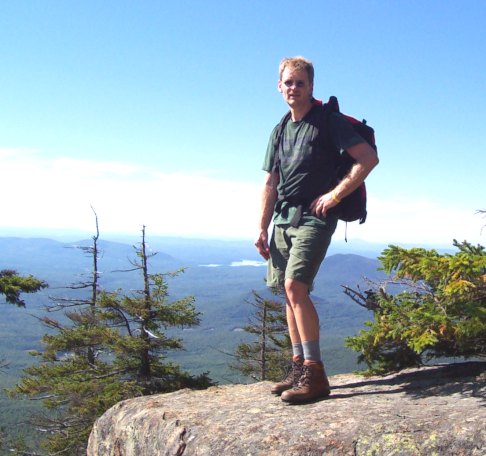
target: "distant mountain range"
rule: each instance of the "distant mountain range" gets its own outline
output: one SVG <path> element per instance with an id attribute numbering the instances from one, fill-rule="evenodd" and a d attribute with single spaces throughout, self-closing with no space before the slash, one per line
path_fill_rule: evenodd
<path id="1" fill-rule="evenodd" d="M 150 259 L 151 272 L 172 272 L 184 266 L 185 272 L 169 281 L 169 292 L 174 299 L 190 295 L 195 296 L 197 309 L 203 314 L 201 325 L 193 329 L 178 330 L 185 343 L 186 351 L 168 354 L 185 368 L 194 372 L 210 371 L 212 378 L 223 383 L 239 380 L 226 368 L 232 357 L 224 353 L 231 353 L 239 342 L 249 337 L 240 329 L 246 324 L 252 308 L 248 303 L 254 290 L 265 296 L 270 295 L 264 283 L 266 269 L 251 242 L 242 241 L 195 240 L 178 238 L 146 238 L 152 252 L 158 253 Z M 0 269 L 14 269 L 24 275 L 31 274 L 49 283 L 50 287 L 34 295 L 24 295 L 28 309 L 19 309 L 0 301 L 3 317 L 0 323 L 0 355 L 14 361 L 11 368 L 15 371 L 34 361 L 25 351 L 39 346 L 39 339 L 45 331 L 31 314 L 39 315 L 50 297 L 68 293 L 63 287 L 78 282 L 91 271 L 91 258 L 77 247 L 92 245 L 90 239 L 73 242 L 63 242 L 42 238 L 0 237 Z M 333 248 L 324 262 L 316 279 L 312 296 L 319 314 L 322 328 L 322 346 L 330 374 L 356 369 L 356 355 L 343 348 L 343 337 L 356 333 L 371 315 L 343 294 L 342 285 L 366 286 L 365 279 L 378 281 L 385 276 L 378 270 L 379 262 L 372 256 L 342 253 L 343 249 Z M 134 273 L 120 272 L 131 268 L 129 260 L 135 258 L 134 246 L 123 242 L 101 240 L 99 266 L 103 272 L 101 282 L 105 290 L 123 289 L 125 293 L 142 288 L 139 277 Z M 363 245 L 361 251 L 373 252 L 370 248 Z"/>

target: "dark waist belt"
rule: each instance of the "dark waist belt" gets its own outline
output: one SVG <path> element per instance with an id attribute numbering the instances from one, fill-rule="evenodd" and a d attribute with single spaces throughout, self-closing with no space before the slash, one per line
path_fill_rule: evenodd
<path id="1" fill-rule="evenodd" d="M 277 201 L 276 207 L 276 211 L 280 213 L 281 211 L 281 207 L 283 202 L 287 202 L 296 208 L 296 210 L 289 223 L 293 227 L 298 227 L 304 213 L 310 209 L 310 203 L 297 203 L 291 199 L 281 199 Z M 338 208 L 334 207 L 327 211 L 327 216 L 334 216 L 338 215 L 337 209 Z"/>
<path id="2" fill-rule="evenodd" d="M 275 210 L 280 213 L 282 204 L 285 202 L 289 203 L 291 205 L 296 207 L 296 210 L 290 222 L 291 227 L 297 227 L 299 224 L 305 209 L 308 208 L 308 204 L 306 204 L 301 201 L 300 202 L 293 198 L 282 198 L 277 201 L 276 205 Z"/>
<path id="3" fill-rule="evenodd" d="M 296 207 L 296 210 L 291 220 L 290 221 L 290 225 L 293 227 L 297 227 L 299 224 L 303 214 L 303 205 L 301 204 Z"/>

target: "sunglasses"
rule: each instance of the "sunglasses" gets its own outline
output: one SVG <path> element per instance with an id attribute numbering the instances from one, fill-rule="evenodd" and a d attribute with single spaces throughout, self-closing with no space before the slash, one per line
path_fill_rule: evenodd
<path id="1" fill-rule="evenodd" d="M 283 81 L 284 85 L 289 88 L 293 87 L 295 84 L 295 87 L 299 88 L 303 88 L 306 84 L 305 81 L 301 80 L 293 81 L 295 80 L 285 80 L 287 81 Z"/>

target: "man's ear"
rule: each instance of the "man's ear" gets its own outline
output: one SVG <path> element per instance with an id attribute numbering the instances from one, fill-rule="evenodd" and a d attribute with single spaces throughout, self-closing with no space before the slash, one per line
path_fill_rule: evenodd
<path id="1" fill-rule="evenodd" d="M 283 81 L 279 80 L 277 86 L 278 91 L 282 93 L 282 82 Z"/>

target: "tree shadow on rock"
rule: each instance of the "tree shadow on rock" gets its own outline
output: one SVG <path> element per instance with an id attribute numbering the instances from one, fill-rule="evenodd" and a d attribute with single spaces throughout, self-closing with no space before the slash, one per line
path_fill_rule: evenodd
<path id="1" fill-rule="evenodd" d="M 473 361 L 467 362 L 432 366 L 404 371 L 381 378 L 375 377 L 358 382 L 332 386 L 333 393 L 331 398 L 342 398 L 363 395 L 404 393 L 418 399 L 433 396 L 447 396 L 458 394 L 468 397 L 477 397 L 486 403 L 486 362 Z"/>

